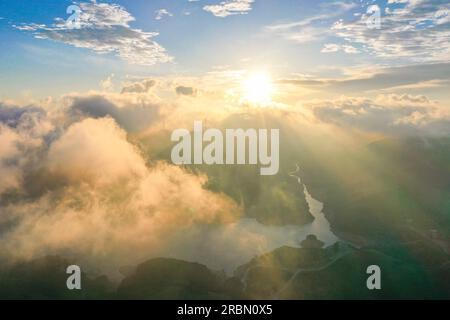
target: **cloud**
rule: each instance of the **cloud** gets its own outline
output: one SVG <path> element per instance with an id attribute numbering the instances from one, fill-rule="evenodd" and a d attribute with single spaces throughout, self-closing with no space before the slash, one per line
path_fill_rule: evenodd
<path id="1" fill-rule="evenodd" d="M 255 114 L 266 119 L 270 116 L 307 132 L 320 131 L 323 123 L 337 125 L 350 131 L 356 129 L 395 134 L 445 134 L 450 127 L 448 113 L 430 98 L 418 95 L 387 95 L 372 99 L 344 97 L 340 99 L 304 102 L 303 107 L 322 123 L 308 122 L 303 112 L 294 107 L 276 111 L 269 108 L 253 111 L 221 93 L 242 78 L 232 74 L 210 74 L 202 78 L 177 78 L 170 81 L 146 79 L 127 85 L 123 93 L 97 92 L 64 96 L 61 101 L 54 101 L 55 108 L 0 106 L 0 237 L 0 260 L 27 259 L 50 254 L 59 254 L 104 272 L 117 272 L 120 266 L 136 264 L 151 257 L 168 256 L 198 261 L 230 270 L 259 251 L 268 249 L 270 242 L 265 234 L 273 234 L 273 227 L 267 227 L 267 232 L 261 235 L 253 221 L 246 225 L 230 223 L 239 219 L 242 208 L 228 197 L 207 189 L 208 181 L 207 177 L 157 159 L 152 152 L 159 157 L 160 148 L 167 148 L 162 137 L 173 128 L 191 128 L 193 120 L 206 119 L 212 128 L 225 119 L 242 119 Z M 380 75 L 390 72 L 401 75 L 402 81 L 422 69 L 379 70 Z M 180 98 L 176 96 L 177 87 L 184 87 L 183 92 L 188 93 L 199 90 L 202 94 L 193 99 Z M 424 78 L 435 77 L 437 71 L 448 77 L 444 66 L 440 65 L 427 75 L 430 65 L 420 73 Z M 229 253 L 217 252 L 216 247 L 233 248 Z M 303 79 L 303 81 L 317 81 L 319 86 L 325 86 L 323 80 Z M 382 77 L 374 81 L 377 85 L 386 80 Z M 163 89 L 162 99 L 155 97 Z M 279 228 L 280 240 L 285 229 Z M 148 127 L 156 130 L 149 133 Z"/>
<path id="2" fill-rule="evenodd" d="M 21 117 L 28 113 L 38 113 L 36 114 L 44 113 L 44 110 L 40 108 L 32 106 L 20 107 L 5 104 L 0 102 L 0 122 L 13 127 L 17 127 L 21 122 Z"/>
<path id="3" fill-rule="evenodd" d="M 62 176 L 72 182 L 88 182 L 96 185 L 101 184 L 109 184 L 124 178 L 137 177 L 141 176 L 146 172 L 145 162 L 134 147 L 126 141 L 126 133 L 117 126 L 113 119 L 109 118 L 94 119 L 88 118 L 70 126 L 64 134 L 50 146 L 48 153 L 48 160 L 47 164 L 50 173 Z"/>
<path id="4" fill-rule="evenodd" d="M 321 41 L 336 41 L 336 37 L 345 42 L 340 47 L 345 53 L 356 53 L 360 51 L 382 58 L 393 60 L 401 59 L 410 62 L 447 62 L 450 55 L 450 47 L 447 40 L 450 36 L 450 5 L 448 1 L 436 0 L 402 0 L 400 1 L 389 1 L 386 6 L 385 13 L 381 14 L 381 23 L 379 29 L 371 28 L 368 23 L 373 14 L 366 12 L 368 5 L 352 3 L 338 2 L 320 6 L 321 12 L 313 16 L 297 21 L 267 26 L 266 30 L 286 39 L 300 43 L 305 43 Z M 336 45 L 326 44 L 321 52 L 338 52 Z M 352 10 L 353 14 L 351 20 L 344 14 Z"/>
<path id="5" fill-rule="evenodd" d="M 416 82 L 416 83 L 401 85 L 390 87 L 383 89 L 380 90 L 385 91 L 397 91 L 401 90 L 406 91 L 413 91 L 411 90 L 418 91 L 422 91 L 425 89 L 429 90 L 432 89 L 440 89 L 447 90 L 450 86 L 450 80 L 446 80 L 432 79 L 433 80 L 428 80 Z"/>
<path id="6" fill-rule="evenodd" d="M 21 177 L 20 174 L 20 168 L 14 160 L 21 154 L 19 147 L 21 140 L 20 136 L 8 127 L 0 123 L 0 174 L 2 178 L 0 181 L 0 194 L 4 192 L 9 189 L 17 188 L 19 186 Z"/>
<path id="7" fill-rule="evenodd" d="M 361 52 L 358 49 L 350 45 L 342 45 L 342 50 L 346 53 L 351 54 L 355 54 Z"/>
<path id="8" fill-rule="evenodd" d="M 35 145 L 22 153 L 19 143 L 27 140 L 27 132 L 40 131 L 30 127 L 25 131 L 0 124 L 0 171 L 3 175 L 0 185 L 0 225 L 1 229 L 0 258 L 13 259 L 29 259 L 50 254 L 59 254 L 76 259 L 104 272 L 116 272 L 123 264 L 134 264 L 149 257 L 161 254 L 187 228 L 197 225 L 224 223 L 234 221 L 240 213 L 238 206 L 224 195 L 206 190 L 204 186 L 208 180 L 205 176 L 192 174 L 179 167 L 163 162 L 153 162 L 150 166 L 140 150 L 128 140 L 127 133 L 117 125 L 113 119 L 108 117 L 98 119 L 88 118 L 75 122 L 68 126 L 57 126 L 61 132 L 43 145 Z M 13 171 L 9 166 L 3 167 L 5 158 L 9 164 L 26 159 L 27 165 L 15 166 Z M 18 190 L 12 198 L 5 192 L 9 187 Z M 40 190 L 30 195 L 28 185 Z"/>
<path id="9" fill-rule="evenodd" d="M 348 69 L 344 71 L 349 74 L 345 77 L 333 79 L 311 78 L 306 79 L 300 78 L 283 79 L 279 80 L 280 83 L 304 86 L 312 86 L 321 87 L 324 89 L 342 92 L 371 91 L 417 85 L 434 83 L 435 87 L 441 85 L 445 86 L 450 80 L 450 63 L 428 63 L 393 67 L 376 67 L 366 71 L 364 68 L 356 69 Z"/>
<path id="10" fill-rule="evenodd" d="M 356 54 L 361 52 L 356 48 L 350 45 L 343 45 L 335 44 L 329 43 L 331 44 L 325 44 L 321 51 L 321 53 L 332 53 L 337 52 L 342 50 L 344 52 L 348 54 Z"/>
<path id="11" fill-rule="evenodd" d="M 114 74 L 110 74 L 106 79 L 100 81 L 100 86 L 102 90 L 107 91 L 112 91 L 114 88 L 113 80 L 114 76 Z"/>
<path id="12" fill-rule="evenodd" d="M 196 93 L 196 89 L 192 87 L 182 86 L 177 86 L 175 89 L 177 94 L 180 95 L 194 96 Z"/>
<path id="13" fill-rule="evenodd" d="M 78 27 L 69 24 L 61 18 L 57 18 L 53 24 L 49 26 L 42 24 L 24 24 L 15 26 L 18 30 L 30 31 L 34 32 L 35 37 L 41 39 L 48 39 L 68 44 L 80 48 L 86 48 L 100 54 L 111 53 L 132 64 L 145 65 L 152 65 L 171 61 L 172 59 L 167 53 L 165 49 L 156 42 L 151 39 L 158 35 L 158 33 L 152 32 L 145 32 L 139 29 L 135 29 L 130 27 L 129 23 L 136 19 L 121 6 L 116 4 L 99 3 L 93 2 L 84 2 L 78 4 L 81 11 L 77 20 Z"/>
<path id="14" fill-rule="evenodd" d="M 292 41 L 299 43 L 307 43 L 312 42 L 319 41 L 326 37 L 330 31 L 326 28 L 317 27 L 309 25 L 303 25 L 303 21 L 298 24 L 276 25 L 267 27 L 266 30 L 277 35 L 282 37 L 287 40 Z"/>
<path id="15" fill-rule="evenodd" d="M 45 111 L 36 107 L 24 107 L 8 106 L 0 103 L 0 174 L 2 178 L 0 180 L 0 201 L 2 193 L 17 190 L 23 182 L 23 171 L 35 160 L 33 156 L 34 151 L 42 147 L 46 141 L 50 141 L 50 134 L 54 128 Z"/>
<path id="16" fill-rule="evenodd" d="M 158 78 L 158 85 L 149 92 L 131 92 L 123 93 L 107 92 L 73 93 L 54 101 L 47 111 L 25 111 L 18 107 L 4 113 L 6 130 L 0 130 L 0 151 L 8 166 L 0 169 L 4 174 L 0 191 L 0 261 L 30 259 L 45 255 L 59 254 L 82 265 L 112 275 L 123 265 L 133 265 L 152 257 L 169 256 L 202 262 L 215 267 L 231 271 L 255 254 L 269 248 L 267 238 L 251 226 L 260 224 L 251 222 L 249 228 L 232 223 L 240 219 L 242 207 L 222 193 L 210 191 L 207 176 L 159 160 L 161 148 L 170 148 L 168 143 L 171 128 L 191 128 L 194 119 L 208 119 L 208 124 L 212 126 L 230 115 L 230 100 L 206 87 L 201 79 L 178 78 L 165 82 Z M 202 88 L 202 93 L 195 100 L 176 97 L 176 89 L 181 82 L 185 88 Z M 227 254 L 217 253 L 216 247 L 235 248 Z M 153 97 L 156 90 L 163 90 L 164 102 Z M 23 142 L 31 142 L 30 136 L 34 136 L 36 142 L 24 148 Z M 146 132 L 147 126 L 159 126 L 158 131 Z M 28 121 L 32 114 L 43 121 Z M 48 121 L 53 125 L 46 130 L 41 130 Z M 152 110 L 158 110 L 157 117 L 151 118 Z M 149 122 L 138 123 L 148 115 Z M 272 234 L 272 227 L 266 227 L 267 234 Z M 243 108 L 235 103 L 235 110 Z"/>
<path id="17" fill-rule="evenodd" d="M 412 61 L 426 61 L 430 62 L 447 61 L 450 54 L 450 48 L 447 43 L 450 35 L 450 5 L 447 1 L 435 0 L 422 0 L 420 1 L 392 1 L 388 3 L 386 14 L 381 17 L 381 26 L 379 30 L 367 27 L 368 14 L 362 14 L 360 19 L 352 22 L 345 22 L 341 20 L 335 23 L 332 29 L 336 35 L 346 40 L 352 44 L 357 44 L 365 47 L 367 51 L 379 57 L 394 59 L 408 59 Z"/>
<path id="18" fill-rule="evenodd" d="M 120 101 L 114 101 L 114 95 L 105 96 L 93 94 L 94 95 L 74 96 L 70 98 L 72 101 L 70 109 L 71 116 L 78 120 L 86 117 L 99 118 L 110 117 L 114 119 L 121 127 L 130 132 L 138 132 L 147 128 L 156 121 L 160 119 L 161 104 L 152 101 L 147 99 L 140 99 L 136 96 L 123 100 L 123 105 L 119 105 Z"/>
<path id="19" fill-rule="evenodd" d="M 223 18 L 232 15 L 237 15 L 248 14 L 248 12 L 252 10 L 252 4 L 255 0 L 227 0 L 215 5 L 207 5 L 203 7 L 203 11 L 204 10 L 213 14 L 214 16 Z"/>
<path id="20" fill-rule="evenodd" d="M 322 53 L 326 53 L 337 52 L 340 50 L 340 46 L 336 44 L 325 44 L 322 50 L 321 51 Z"/>
<path id="21" fill-rule="evenodd" d="M 160 9 L 155 12 L 156 13 L 155 20 L 159 20 L 163 19 L 166 15 L 167 17 L 171 17 L 174 15 L 167 10 L 165 9 Z"/>
<path id="22" fill-rule="evenodd" d="M 363 98 L 342 97 L 336 100 L 318 101 L 308 104 L 316 118 L 324 122 L 331 123 L 341 127 L 358 129 L 365 131 L 399 135 L 426 135 L 445 136 L 450 134 L 450 112 L 431 101 L 426 96 L 418 96 L 389 94 L 390 95 L 380 95 L 375 100 Z"/>
<path id="23" fill-rule="evenodd" d="M 155 80 L 150 79 L 146 79 L 139 82 L 135 82 L 127 85 L 123 87 L 121 92 L 124 93 L 139 93 L 148 92 L 151 88 L 155 86 L 156 82 Z"/>
<path id="24" fill-rule="evenodd" d="M 332 22 L 334 18 L 356 7 L 356 5 L 352 3 L 338 2 L 333 2 L 322 6 L 323 13 L 320 13 L 301 20 L 287 23 L 269 25 L 265 27 L 265 30 L 269 32 L 285 38 L 285 39 L 299 43 L 306 43 L 319 41 L 326 38 L 332 34 L 332 30 L 326 25 Z"/>

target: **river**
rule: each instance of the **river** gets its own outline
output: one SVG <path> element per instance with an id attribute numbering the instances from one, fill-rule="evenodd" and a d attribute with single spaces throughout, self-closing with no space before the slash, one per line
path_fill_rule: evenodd
<path id="1" fill-rule="evenodd" d="M 301 226 L 268 226 L 260 223 L 254 219 L 244 218 L 236 222 L 218 227 L 201 226 L 192 228 L 179 236 L 177 241 L 173 242 L 169 257 L 201 263 L 214 270 L 223 270 L 230 275 L 237 267 L 248 262 L 254 257 L 283 246 L 300 247 L 300 243 L 308 234 L 313 234 L 327 246 L 332 244 L 340 239 L 331 231 L 330 225 L 323 212 L 324 205 L 309 193 L 307 186 L 303 184 L 298 174 L 300 170 L 297 164 L 296 170 L 288 175 L 297 180 L 307 203 L 311 214 L 314 218 L 314 222 Z"/>

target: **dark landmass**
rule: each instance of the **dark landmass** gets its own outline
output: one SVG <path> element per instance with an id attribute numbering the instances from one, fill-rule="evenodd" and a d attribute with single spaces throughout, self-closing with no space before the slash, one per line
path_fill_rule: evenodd
<path id="1" fill-rule="evenodd" d="M 214 272 L 210 270 L 205 266 L 197 263 L 192 263 L 174 259 L 156 258 L 158 259 L 152 259 L 137 266 L 135 272 L 125 278 L 120 284 L 117 290 L 117 297 L 123 299 L 222 299 L 229 299 L 241 297 L 241 283 L 236 279 L 232 278 L 228 278 L 222 273 Z"/>
<path id="2" fill-rule="evenodd" d="M 283 247 L 253 259 L 237 269 L 232 277 L 210 269 L 200 264 L 165 258 L 152 259 L 134 268 L 127 268 L 124 279 L 115 284 L 104 276 L 83 275 L 83 291 L 67 291 L 65 268 L 71 263 L 59 257 L 48 257 L 9 266 L 0 266 L 0 299 L 41 299 L 279 299 L 450 299 L 450 138 L 418 138 L 386 139 L 355 147 L 343 147 L 333 142 L 313 137 L 276 119 L 257 119 L 240 116 L 224 122 L 223 127 L 257 127 L 261 120 L 269 128 L 281 128 L 280 173 L 272 178 L 259 176 L 259 168 L 248 166 L 203 166 L 189 167 L 192 171 L 208 175 L 209 181 L 205 188 L 226 194 L 244 207 L 244 215 L 267 225 L 305 224 L 312 221 L 303 193 L 296 180 L 289 176 L 298 162 L 301 169 L 299 174 L 313 197 L 324 203 L 324 212 L 342 242 L 326 248 L 317 247 L 299 248 Z M 170 156 L 170 141 L 161 139 L 141 141 L 141 148 L 153 159 L 167 160 Z M 379 265 L 382 271 L 382 290 L 368 290 L 366 286 L 367 275 L 366 270 L 369 265 Z"/>
<path id="3" fill-rule="evenodd" d="M 118 283 L 114 284 L 104 276 L 92 277 L 88 274 L 82 275 L 82 290 L 69 291 L 66 287 L 67 276 L 64 270 L 70 263 L 59 257 L 48 257 L 2 269 L 0 273 L 0 299 L 189 299 L 321 299 L 450 299 L 450 255 L 418 239 L 394 246 L 356 248 L 349 244 L 339 242 L 326 248 L 314 246 L 303 248 L 282 247 L 253 259 L 248 263 L 237 268 L 233 276 L 227 276 L 222 272 L 212 271 L 203 265 L 174 259 L 162 258 L 151 259 L 129 270 L 128 275 Z M 378 265 L 381 269 L 382 290 L 368 290 L 366 284 L 368 276 L 366 270 L 369 265 Z"/>
<path id="4" fill-rule="evenodd" d="M 280 163 L 279 174 L 272 176 L 261 176 L 259 166 L 249 165 L 194 165 L 186 166 L 186 169 L 199 174 L 207 174 L 208 182 L 205 188 L 220 193 L 224 193 L 237 203 L 242 205 L 245 217 L 254 218 L 259 222 L 266 225 L 302 225 L 312 222 L 314 218 L 310 213 L 301 187 L 295 179 L 289 176 L 290 172 L 294 171 L 297 157 L 289 151 L 292 143 L 296 140 L 289 136 L 290 131 L 280 129 Z M 152 159 L 170 161 L 170 155 L 172 147 L 175 143 L 170 141 L 170 131 L 157 132 L 151 137 L 138 141 L 144 153 Z M 217 126 L 224 129 L 240 128 L 244 129 L 253 128 L 280 128 L 284 126 L 280 119 L 250 117 L 246 114 L 238 114 L 230 117 Z"/>
<path id="5" fill-rule="evenodd" d="M 401 240 L 403 231 L 407 227 L 424 235 L 435 231 L 442 240 L 449 243 L 450 225 L 450 138 L 421 139 L 417 138 L 406 138 L 404 139 L 388 139 L 373 143 L 357 151 L 357 155 L 336 152 L 332 162 L 328 161 L 318 162 L 304 157 L 302 177 L 312 194 L 316 195 L 325 205 L 324 211 L 334 230 L 354 234 L 380 242 Z M 338 166 L 341 174 L 336 174 Z"/>
<path id="6" fill-rule="evenodd" d="M 0 299 L 19 299 L 23 300 L 30 299 L 48 300 L 85 299 L 109 299 L 114 297 L 114 284 L 105 276 L 98 276 L 94 277 L 82 272 L 82 290 L 67 290 L 66 281 L 69 275 L 66 272 L 66 268 L 73 263 L 65 259 L 58 256 L 48 256 L 26 262 L 21 262 L 6 266 L 0 266 Z"/>

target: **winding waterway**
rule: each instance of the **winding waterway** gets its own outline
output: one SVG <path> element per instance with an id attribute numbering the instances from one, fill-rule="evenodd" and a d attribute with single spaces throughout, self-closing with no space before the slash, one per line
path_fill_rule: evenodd
<path id="1" fill-rule="evenodd" d="M 331 230 L 330 225 L 323 212 L 323 204 L 311 195 L 299 176 L 300 169 L 297 164 L 296 170 L 288 175 L 297 180 L 307 203 L 311 214 L 314 218 L 314 222 L 301 226 L 268 226 L 260 223 L 254 219 L 244 218 L 234 223 L 216 227 L 195 227 L 179 236 L 179 240 L 173 244 L 171 257 L 201 263 L 215 270 L 223 270 L 230 275 L 237 267 L 250 261 L 253 257 L 273 250 L 282 246 L 300 247 L 300 243 L 308 234 L 313 234 L 327 246 L 336 242 L 338 238 Z"/>

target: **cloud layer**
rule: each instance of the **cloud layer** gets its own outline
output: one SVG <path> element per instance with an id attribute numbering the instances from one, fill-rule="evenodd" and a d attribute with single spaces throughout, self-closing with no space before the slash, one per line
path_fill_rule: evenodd
<path id="1" fill-rule="evenodd" d="M 248 14 L 248 12 L 252 10 L 252 5 L 255 0 L 226 0 L 214 5 L 207 5 L 203 7 L 203 11 L 204 10 L 213 14 L 214 16 L 223 18 L 232 15 L 237 15 Z"/>
<path id="2" fill-rule="evenodd" d="M 300 43 L 324 42 L 322 53 L 336 52 L 340 50 L 348 54 L 361 53 L 369 54 L 379 58 L 412 62 L 444 62 L 449 60 L 450 53 L 448 43 L 450 36 L 450 5 L 448 1 L 436 0 L 389 0 L 384 7 L 376 6 L 376 12 L 379 16 L 379 25 L 371 24 L 375 16 L 371 5 L 356 2 L 332 2 L 328 5 L 321 6 L 318 14 L 310 16 L 298 21 L 267 26 L 266 30 L 286 39 Z"/>
<path id="3" fill-rule="evenodd" d="M 335 23 L 332 29 L 340 37 L 351 43 L 356 43 L 377 56 L 396 59 L 407 58 L 417 61 L 448 61 L 450 50 L 448 43 L 450 35 L 450 5 L 448 1 L 434 0 L 408 0 L 406 1 L 389 1 L 387 8 L 382 16 L 379 29 L 369 28 L 366 24 L 370 14 L 363 14 L 359 20 L 352 22 L 345 22 L 341 20 Z"/>
<path id="4" fill-rule="evenodd" d="M 447 109 L 440 107 L 424 96 L 417 96 L 389 94 L 391 95 L 380 95 L 376 99 L 343 97 L 339 99 L 312 103 L 308 106 L 313 109 L 313 113 L 319 120 L 337 125 L 344 128 L 353 128 L 366 131 L 383 133 L 387 134 L 441 136 L 445 136 L 450 135 L 450 113 Z"/>
<path id="5" fill-rule="evenodd" d="M 133 16 L 121 6 L 116 4 L 90 2 L 79 3 L 81 11 L 75 23 L 70 23 L 58 17 L 53 25 L 48 26 L 43 24 L 23 24 L 15 27 L 20 30 L 29 31 L 34 32 L 36 38 L 53 40 L 81 48 L 86 48 L 100 54 L 111 53 L 132 64 L 145 65 L 152 65 L 171 61 L 172 59 L 167 53 L 165 49 L 156 42 L 151 39 L 159 34 L 155 32 L 147 32 L 130 27 L 129 23 L 135 20 Z"/>
<path id="6" fill-rule="evenodd" d="M 447 110 L 433 100 L 422 95 L 381 95 L 375 98 L 346 97 L 305 101 L 290 105 L 275 103 L 264 108 L 240 103 L 236 97 L 228 94 L 229 83 L 224 83 L 222 77 L 215 86 L 207 87 L 201 78 L 178 78 L 174 79 L 144 79 L 125 85 L 121 92 L 93 92 L 82 94 L 71 94 L 53 102 L 56 108 L 31 106 L 18 107 L 0 103 L 0 231 L 0 258 L 25 259 L 47 254 L 60 254 L 78 259 L 100 269 L 115 272 L 123 265 L 134 264 L 154 256 L 197 257 L 215 266 L 230 266 L 229 261 L 243 263 L 238 257 L 248 257 L 267 246 L 267 239 L 258 232 L 258 228 L 246 229 L 230 223 L 240 218 L 242 207 L 228 197 L 204 188 L 208 181 L 206 177 L 159 160 L 151 151 L 152 146 L 167 148 L 163 140 L 174 128 L 191 128 L 194 120 L 205 120 L 211 128 L 225 119 L 276 119 L 278 123 L 292 122 L 293 127 L 309 132 L 338 127 L 350 134 L 354 129 L 390 135 L 450 135 L 450 116 Z M 233 248 L 232 253 L 215 255 L 217 246 Z M 205 232 L 204 226 L 221 226 Z"/>
<path id="7" fill-rule="evenodd" d="M 117 271 L 122 264 L 135 263 L 164 251 L 180 233 L 194 225 L 221 224 L 235 220 L 241 214 L 237 204 L 225 196 L 205 189 L 206 177 L 190 173 L 182 168 L 163 162 L 150 161 L 128 138 L 128 133 L 109 115 L 116 113 L 117 119 L 126 123 L 129 112 L 121 114 L 112 104 L 102 107 L 106 102 L 94 96 L 71 100 L 70 109 L 55 117 L 29 109 L 19 112 L 17 107 L 0 107 L 0 171 L 2 178 L 0 185 L 0 202 L 1 258 L 16 259 L 26 259 L 48 254 L 60 254 L 79 259 L 104 270 Z M 73 110 L 84 112 L 74 114 Z"/>

